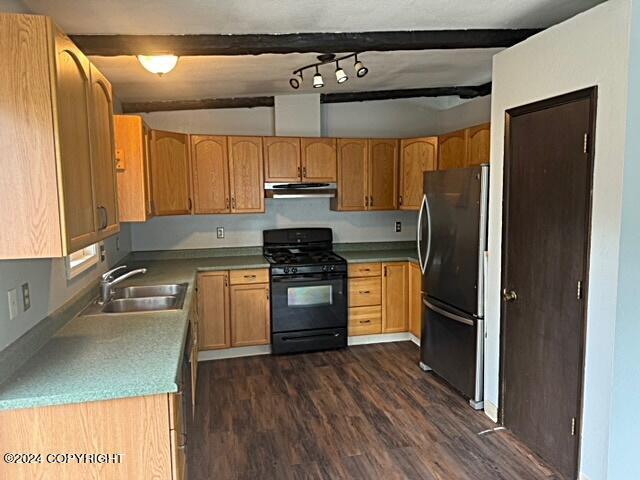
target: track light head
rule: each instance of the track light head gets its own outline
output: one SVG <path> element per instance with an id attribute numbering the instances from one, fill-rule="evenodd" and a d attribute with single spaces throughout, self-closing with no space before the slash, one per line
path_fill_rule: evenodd
<path id="1" fill-rule="evenodd" d="M 340 67 L 338 62 L 336 62 L 336 68 L 335 72 L 336 80 L 338 84 L 342 84 L 348 80 L 348 76 L 347 75 L 341 67 Z"/>
<path id="2" fill-rule="evenodd" d="M 313 77 L 313 88 L 322 88 L 324 85 L 323 77 L 322 76 L 319 72 L 317 65 L 316 67 L 316 72 Z"/>
<path id="3" fill-rule="evenodd" d="M 355 55 L 355 59 L 354 68 L 356 72 L 357 77 L 360 78 L 364 77 L 368 72 L 368 68 L 364 66 L 362 62 L 358 60 L 357 55 Z"/>
<path id="4" fill-rule="evenodd" d="M 298 89 L 300 85 L 300 83 L 298 79 L 294 77 L 292 77 L 289 81 L 290 86 L 294 89 Z"/>

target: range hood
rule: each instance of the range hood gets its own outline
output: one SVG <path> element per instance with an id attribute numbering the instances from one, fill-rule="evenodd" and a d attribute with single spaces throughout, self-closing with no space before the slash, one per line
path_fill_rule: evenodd
<path id="1" fill-rule="evenodd" d="M 336 196 L 336 183 L 265 183 L 265 198 L 283 199 L 304 198 L 332 198 Z"/>

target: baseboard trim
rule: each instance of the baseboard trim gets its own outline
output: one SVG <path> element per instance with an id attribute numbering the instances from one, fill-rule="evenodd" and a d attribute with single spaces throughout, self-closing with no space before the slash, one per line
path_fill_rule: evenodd
<path id="1" fill-rule="evenodd" d="M 484 411 L 487 416 L 493 421 L 498 424 L 498 409 L 496 405 L 491 402 L 485 399 L 484 404 Z"/>
<path id="2" fill-rule="evenodd" d="M 237 347 L 226 349 L 200 351 L 198 354 L 198 362 L 207 361 L 251 356 L 266 355 L 271 354 L 271 345 L 261 345 L 259 346 Z"/>
<path id="3" fill-rule="evenodd" d="M 261 346 L 238 347 L 225 349 L 200 351 L 198 355 L 198 362 L 253 356 L 264 355 L 271 354 L 271 345 L 263 345 Z M 402 332 L 400 333 L 382 334 L 355 336 L 348 337 L 348 346 L 405 341 L 411 341 L 419 346 L 419 340 L 409 332 Z"/>
<path id="4" fill-rule="evenodd" d="M 404 341 L 410 341 L 411 334 L 408 332 L 403 332 L 399 333 L 381 334 L 354 336 L 348 337 L 348 346 L 359 345 L 393 342 Z"/>

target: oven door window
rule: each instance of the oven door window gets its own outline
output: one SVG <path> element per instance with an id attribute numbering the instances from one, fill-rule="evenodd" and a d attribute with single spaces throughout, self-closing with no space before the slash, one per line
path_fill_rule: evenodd
<path id="1" fill-rule="evenodd" d="M 306 307 L 331 306 L 333 302 L 333 285 L 320 285 L 318 286 L 304 286 L 288 287 L 287 292 L 287 302 L 288 306 L 293 308 Z"/>

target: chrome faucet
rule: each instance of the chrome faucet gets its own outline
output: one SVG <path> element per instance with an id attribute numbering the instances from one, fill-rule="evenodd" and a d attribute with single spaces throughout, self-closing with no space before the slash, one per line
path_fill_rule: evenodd
<path id="1" fill-rule="evenodd" d="M 111 299 L 112 292 L 111 290 L 113 286 L 137 274 L 145 274 L 147 271 L 146 267 L 130 271 L 118 277 L 114 278 L 114 273 L 127 268 L 126 264 L 125 266 L 120 266 L 108 271 L 102 275 L 100 285 L 100 297 L 98 300 L 98 304 L 103 304 L 107 302 Z"/>

